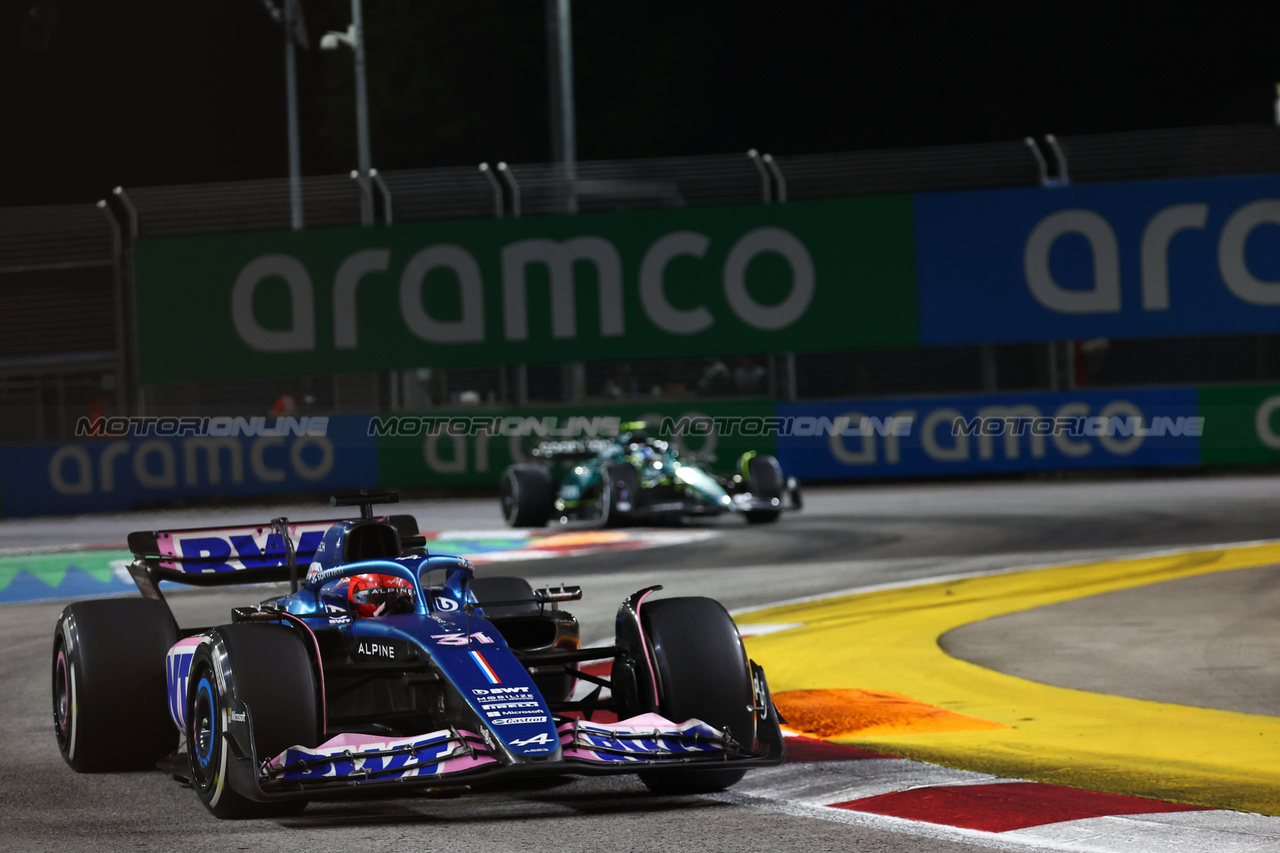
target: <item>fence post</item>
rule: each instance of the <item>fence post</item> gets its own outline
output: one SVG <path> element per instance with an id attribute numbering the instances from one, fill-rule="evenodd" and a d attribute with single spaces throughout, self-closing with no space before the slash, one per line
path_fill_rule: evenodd
<path id="1" fill-rule="evenodd" d="M 1032 154 L 1036 162 L 1038 169 L 1040 186 L 1049 186 L 1048 166 L 1045 159 L 1034 139 L 1029 136 L 1024 138 L 1024 143 Z"/>
<path id="2" fill-rule="evenodd" d="M 106 201 L 98 200 L 97 206 L 104 216 L 112 233 L 112 295 L 115 314 L 116 346 L 117 351 L 115 375 L 116 412 L 125 413 L 127 405 L 125 363 L 126 359 L 127 337 L 125 327 L 125 305 L 122 281 L 122 239 L 120 225 Z"/>
<path id="3" fill-rule="evenodd" d="M 762 188 L 762 203 L 767 204 L 771 202 L 771 190 L 769 174 L 765 166 L 762 161 L 757 149 L 751 148 L 746 153 L 760 175 Z"/>
<path id="4" fill-rule="evenodd" d="M 1070 180 L 1067 161 L 1063 151 L 1055 135 L 1051 134 L 1047 134 L 1045 139 L 1055 157 L 1058 171 L 1058 180 L 1059 184 L 1064 185 L 1070 184 Z"/>
<path id="5" fill-rule="evenodd" d="M 127 227 L 124 234 L 123 268 L 128 271 L 123 277 L 123 285 L 127 292 L 124 302 L 128 307 L 129 315 L 126 334 L 130 341 L 129 354 L 132 365 L 128 372 L 132 379 L 132 385 L 135 390 L 135 407 L 137 416 L 146 416 L 146 394 L 140 376 L 139 339 L 135 253 L 138 236 L 138 221 L 137 210 L 122 186 L 116 186 L 112 192 L 125 212 Z"/>
<path id="6" fill-rule="evenodd" d="M 512 210 L 513 218 L 520 218 L 521 214 L 521 194 L 519 185 L 512 171 L 504 161 L 500 161 L 497 165 L 497 169 L 506 182 L 511 193 L 512 199 Z"/>
<path id="7" fill-rule="evenodd" d="M 383 201 L 384 224 L 389 225 L 393 225 L 392 196 L 384 180 L 376 168 L 370 168 L 370 175 L 378 189 Z"/>
<path id="8" fill-rule="evenodd" d="M 479 164 L 478 169 L 484 176 L 490 185 L 494 193 L 494 217 L 499 219 L 503 217 L 504 213 L 504 194 L 500 183 L 486 161 Z"/>
<path id="9" fill-rule="evenodd" d="M 497 170 L 504 180 L 511 193 L 513 218 L 519 219 L 521 215 L 521 199 L 519 185 L 512 171 L 504 161 L 500 161 L 497 165 Z M 521 363 L 516 366 L 516 386 L 517 404 L 523 406 L 528 404 L 528 387 L 527 364 Z"/>
<path id="10" fill-rule="evenodd" d="M 776 186 L 776 200 L 780 203 L 785 203 L 787 200 L 787 191 L 785 178 L 780 168 L 771 154 L 765 153 L 762 158 L 763 162 L 768 168 L 774 178 Z"/>

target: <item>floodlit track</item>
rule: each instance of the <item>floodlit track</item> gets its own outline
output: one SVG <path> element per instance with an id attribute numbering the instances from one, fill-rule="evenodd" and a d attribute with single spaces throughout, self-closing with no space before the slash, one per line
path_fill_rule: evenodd
<path id="1" fill-rule="evenodd" d="M 160 773 L 76 775 L 59 758 L 49 722 L 48 654 L 60 602 L 0 605 L 0 823 L 15 850 L 403 850 L 465 847 L 478 850 L 965 850 L 1057 844 L 1033 834 L 1022 839 L 827 807 L 814 786 L 863 793 L 904 788 L 891 779 L 982 780 L 947 775 L 967 772 L 905 762 L 891 767 L 883 761 L 793 764 L 751 775 L 739 789 L 714 797 L 655 797 L 631 778 L 564 780 L 561 784 L 526 789 L 489 790 L 452 798 L 425 796 L 313 805 L 300 817 L 283 820 L 216 822 L 193 795 Z M 772 527 L 749 528 L 725 521 L 696 529 L 715 533 L 680 545 L 482 566 L 481 573 L 522 573 L 536 583 L 566 581 L 583 585 L 586 597 L 573 611 L 581 618 L 586 641 L 607 639 L 622 596 L 655 582 L 674 595 L 713 595 L 737 613 L 805 597 L 1021 567 L 1107 560 L 1163 549 L 1280 537 L 1280 479 L 1268 477 L 809 489 L 807 508 Z M 338 515 L 299 506 L 0 521 L 0 552 L 65 544 L 121 543 L 129 530 Z M 1033 668 L 1040 680 L 1070 687 L 1077 655 L 1048 655 L 1043 643 L 1005 643 L 962 634 L 982 630 L 982 624 L 957 631 L 955 653 L 1019 675 Z M 498 528 L 495 501 L 459 501 L 402 505 L 428 530 Z M 256 592 L 188 591 L 170 596 L 182 625 L 214 624 L 228 619 L 229 607 L 260 596 Z M 1196 679 L 1182 678 L 1176 701 L 1210 708 L 1234 677 L 1231 645 L 1217 644 L 1199 694 Z M 1085 688 L 1106 691 L 1109 659 L 1138 667 L 1123 651 L 1131 633 L 1109 644 L 1103 623 L 1090 635 L 1096 679 Z M 1178 846 L 1200 814 L 1236 814 L 1185 812 L 1161 823 L 1151 845 L 1126 849 L 1192 849 Z M 1275 819 L 1251 819 L 1231 830 L 1255 849 L 1274 849 Z M 1197 596 L 1202 614 L 1217 613 L 1216 587 L 1201 587 Z M 1257 655 L 1246 635 L 1236 645 L 1238 656 Z M 804 669 L 804 649 L 792 649 L 790 669 Z"/>

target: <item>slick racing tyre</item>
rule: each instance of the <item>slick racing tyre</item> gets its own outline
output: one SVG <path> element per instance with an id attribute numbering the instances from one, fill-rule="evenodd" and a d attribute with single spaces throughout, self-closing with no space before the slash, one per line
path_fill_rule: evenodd
<path id="1" fill-rule="evenodd" d="M 66 606 L 57 624 L 53 646 L 52 667 L 53 720 L 57 742 L 64 760 L 77 772 L 103 772 L 154 768 L 157 761 L 177 750 L 179 734 L 168 714 L 165 668 L 167 651 L 177 640 L 177 626 L 164 602 L 142 598 L 80 602 Z"/>
<path id="2" fill-rule="evenodd" d="M 640 496 L 640 485 L 639 476 L 634 466 L 627 464 L 616 464 L 607 468 L 602 476 L 599 504 L 601 525 L 607 527 L 615 527 L 626 523 L 631 513 L 636 509 Z"/>
<path id="3" fill-rule="evenodd" d="M 523 463 L 507 467 L 500 483 L 500 504 L 503 517 L 508 526 L 518 528 L 545 526 L 553 508 L 554 494 L 554 485 L 549 471 L 542 465 Z"/>
<path id="4" fill-rule="evenodd" d="M 758 455 L 750 458 L 747 463 L 747 485 L 754 499 L 777 500 L 780 508 L 784 490 L 784 481 L 780 465 L 775 457 L 766 455 Z M 750 524 L 772 523 L 777 521 L 781 513 L 781 509 L 756 509 L 745 512 L 746 521 Z"/>
<path id="5" fill-rule="evenodd" d="M 679 724 L 693 717 L 728 733 L 746 750 L 754 748 L 755 730 L 753 691 L 747 660 L 735 625 L 721 604 L 709 598 L 688 597 L 660 600 L 645 604 L 640 611 L 642 625 L 651 647 L 661 688 L 660 714 Z M 722 790 L 740 781 L 746 770 L 719 769 L 642 772 L 639 777 L 652 791 L 663 794 L 707 793 Z"/>
<path id="6" fill-rule="evenodd" d="M 301 636 L 293 629 L 282 625 L 241 623 L 217 627 L 210 642 L 201 644 L 193 658 L 187 692 L 187 734 L 191 785 L 207 809 L 217 818 L 248 818 L 295 814 L 305 809 L 306 801 L 259 803 L 249 799 L 229 785 L 228 772 L 233 757 L 228 729 L 243 712 L 259 762 L 270 760 L 292 745 L 317 746 L 320 726 L 317 684 L 311 660 Z"/>

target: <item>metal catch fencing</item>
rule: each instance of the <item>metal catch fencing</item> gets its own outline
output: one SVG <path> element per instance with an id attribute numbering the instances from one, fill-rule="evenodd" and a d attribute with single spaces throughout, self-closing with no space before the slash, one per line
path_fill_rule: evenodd
<path id="1" fill-rule="evenodd" d="M 1280 335 L 976 346 L 575 364 L 439 369 L 137 385 L 135 368 L 130 249 L 137 238 L 289 229 L 291 223 L 289 181 L 282 179 L 118 189 L 97 204 L 0 209 L 0 444 L 66 440 L 77 417 L 99 413 L 263 415 L 284 394 L 312 413 L 662 398 L 756 396 L 811 399 L 1123 385 L 1280 379 Z M 550 164 L 487 164 L 380 172 L 372 176 L 378 220 L 385 223 L 673 207 L 775 203 L 809 198 L 1235 174 L 1280 173 L 1280 130 L 1269 125 L 1180 129 L 925 148 L 773 156 L 767 152 Z M 356 226 L 360 221 L 360 189 L 351 175 L 305 177 L 302 198 L 306 228 Z"/>

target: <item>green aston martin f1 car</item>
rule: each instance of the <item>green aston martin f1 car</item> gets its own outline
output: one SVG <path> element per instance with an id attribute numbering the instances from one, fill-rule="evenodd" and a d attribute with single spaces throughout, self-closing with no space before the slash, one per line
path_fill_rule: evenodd
<path id="1" fill-rule="evenodd" d="M 750 524 L 775 522 L 783 511 L 802 507 L 801 489 L 795 478 L 785 476 L 776 457 L 749 452 L 741 455 L 732 475 L 714 473 L 702 463 L 683 458 L 672 443 L 651 437 L 640 423 L 633 423 L 618 438 L 584 441 L 545 442 L 532 452 L 539 461 L 512 465 L 505 470 L 500 485 L 501 512 L 511 527 L 543 527 L 550 519 L 596 521 L 607 527 L 631 523 L 662 523 L 682 518 L 738 513 Z M 556 473 L 561 463 L 570 463 L 566 473 Z"/>

